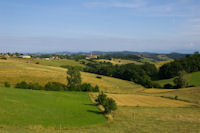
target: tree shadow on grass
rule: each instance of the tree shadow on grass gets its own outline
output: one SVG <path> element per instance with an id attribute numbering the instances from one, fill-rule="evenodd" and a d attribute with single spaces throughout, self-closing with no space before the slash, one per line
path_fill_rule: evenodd
<path id="1" fill-rule="evenodd" d="M 97 114 L 103 114 L 103 112 L 91 110 L 86 110 L 89 112 Z"/>
<path id="2" fill-rule="evenodd" d="M 94 106 L 98 106 L 95 104 L 85 104 L 83 105 Z"/>

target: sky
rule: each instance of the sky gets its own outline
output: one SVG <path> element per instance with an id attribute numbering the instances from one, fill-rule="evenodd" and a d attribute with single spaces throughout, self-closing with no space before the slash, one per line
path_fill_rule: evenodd
<path id="1" fill-rule="evenodd" d="M 192 52 L 200 50 L 200 0 L 0 0 L 0 52 L 54 52 L 69 51 L 73 52 L 86 51 L 121 51 L 125 50 L 143 52 L 183 52 Z"/>

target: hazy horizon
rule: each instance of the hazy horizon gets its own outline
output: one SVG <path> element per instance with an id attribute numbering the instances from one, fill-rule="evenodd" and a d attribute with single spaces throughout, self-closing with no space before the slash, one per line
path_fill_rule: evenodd
<path id="1" fill-rule="evenodd" d="M 60 52 L 65 51 L 78 52 L 101 51 L 128 51 L 145 52 L 168 53 L 172 52 L 187 53 L 192 53 L 196 51 L 200 51 L 200 1 L 198 0 L 145 0 L 73 0 L 75 1 L 57 0 L 11 0 L 7 1 L 0 1 L 0 52 L 21 52 L 25 53 L 48 52 Z"/>

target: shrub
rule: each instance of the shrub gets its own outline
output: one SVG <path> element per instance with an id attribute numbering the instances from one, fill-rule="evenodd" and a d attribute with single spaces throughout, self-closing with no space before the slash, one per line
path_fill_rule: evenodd
<path id="1" fill-rule="evenodd" d="M 68 90 L 66 85 L 63 84 L 58 82 L 48 82 L 45 86 L 45 90 L 52 91 L 61 91 Z"/>
<path id="2" fill-rule="evenodd" d="M 178 100 L 178 96 L 176 95 L 174 99 L 177 100 Z"/>
<path id="3" fill-rule="evenodd" d="M 99 87 L 98 86 L 92 87 L 91 84 L 87 83 L 85 83 L 81 85 L 80 89 L 81 91 L 90 92 L 98 92 L 99 91 Z"/>
<path id="4" fill-rule="evenodd" d="M 21 82 L 16 84 L 15 88 L 16 88 L 29 89 L 29 85 L 24 81 Z"/>
<path id="5" fill-rule="evenodd" d="M 175 87 L 173 85 L 168 83 L 169 84 L 165 84 L 164 87 L 166 89 L 173 89 Z"/>
<path id="6" fill-rule="evenodd" d="M 101 79 L 103 78 L 100 76 L 96 76 L 96 78 Z"/>
<path id="7" fill-rule="evenodd" d="M 117 109 L 117 106 L 115 102 L 112 98 L 106 98 L 105 102 L 104 102 L 103 106 L 105 110 L 104 113 L 107 114 L 111 113 L 111 111 L 113 111 Z"/>
<path id="8" fill-rule="evenodd" d="M 29 87 L 27 88 L 34 90 L 43 90 L 44 88 L 37 83 L 29 83 L 28 85 Z"/>
<path id="9" fill-rule="evenodd" d="M 40 62 L 36 62 L 35 64 L 40 64 Z"/>
<path id="10" fill-rule="evenodd" d="M 10 83 L 9 82 L 5 82 L 4 85 L 4 86 L 9 88 L 10 87 Z"/>

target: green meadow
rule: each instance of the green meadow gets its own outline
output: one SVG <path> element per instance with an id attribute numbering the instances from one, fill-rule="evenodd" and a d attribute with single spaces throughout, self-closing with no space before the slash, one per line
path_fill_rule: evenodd
<path id="1" fill-rule="evenodd" d="M 200 86 L 200 72 L 193 72 L 195 73 L 190 73 L 185 75 L 185 77 L 187 80 L 190 86 L 191 85 L 196 86 Z M 162 85 L 163 86 L 168 83 L 173 84 L 173 82 L 174 78 L 170 78 L 172 79 L 167 79 L 155 81 L 156 82 Z"/>
<path id="2" fill-rule="evenodd" d="M 106 122 L 106 118 L 101 113 L 96 106 L 91 103 L 88 93 L 78 92 L 61 92 L 39 91 L 19 89 L 6 88 L 0 87 L 0 127 L 7 127 L 30 128 L 30 129 L 35 127 L 50 128 L 56 129 L 63 128 L 87 127 L 92 125 L 96 125 L 101 124 Z"/>

